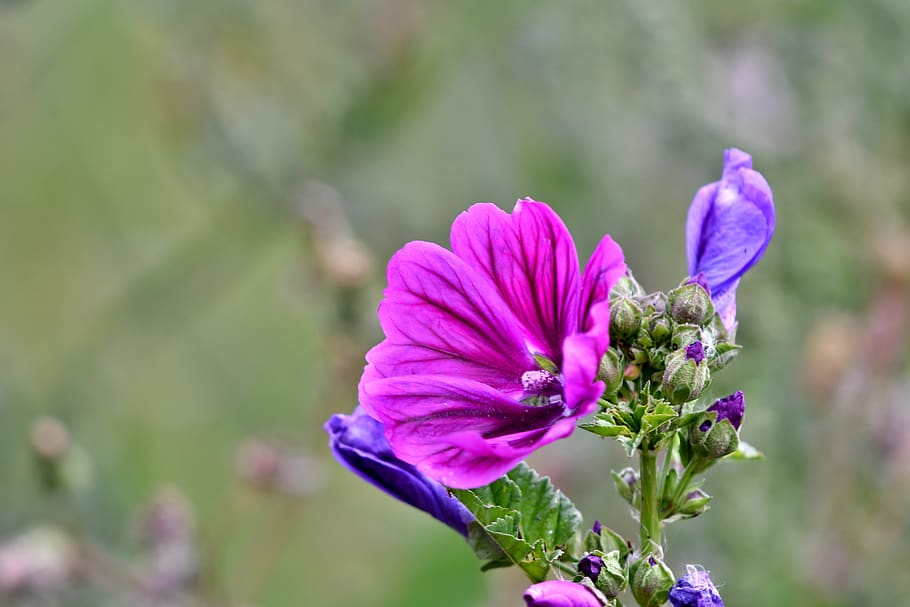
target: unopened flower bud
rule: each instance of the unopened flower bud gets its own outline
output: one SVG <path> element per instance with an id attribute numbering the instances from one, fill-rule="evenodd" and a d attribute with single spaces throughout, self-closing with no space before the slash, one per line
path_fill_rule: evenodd
<path id="1" fill-rule="evenodd" d="M 695 451 L 700 455 L 714 459 L 723 457 L 736 451 L 739 445 L 738 429 L 741 423 L 744 411 L 744 400 L 742 392 L 737 392 L 732 395 L 718 400 L 702 414 L 700 418 L 692 425 L 689 431 L 690 443 Z"/>
<path id="2" fill-rule="evenodd" d="M 702 332 L 699 326 L 691 324 L 678 324 L 674 330 L 671 343 L 676 348 L 681 348 L 701 339 Z"/>
<path id="3" fill-rule="evenodd" d="M 668 297 L 670 314 L 677 322 L 702 325 L 714 316 L 714 309 L 709 292 L 698 283 L 689 281 L 669 292 Z"/>
<path id="4" fill-rule="evenodd" d="M 666 366 L 662 380 L 662 384 L 668 400 L 673 404 L 678 405 L 696 398 L 703 390 L 710 381 L 710 372 L 707 365 L 704 361 L 704 352 L 699 342 L 695 342 L 698 346 L 691 344 L 687 347 L 676 350 L 668 355 L 666 359 Z"/>
<path id="5" fill-rule="evenodd" d="M 635 494 L 638 490 L 639 481 L 639 477 L 637 473 L 634 469 L 628 467 L 618 472 L 611 472 L 618 494 L 631 504 L 633 503 Z"/>
<path id="6" fill-rule="evenodd" d="M 594 583 L 595 587 L 599 590 L 608 598 L 615 598 L 623 589 L 626 582 L 625 572 L 620 559 L 620 553 L 617 549 L 605 554 L 599 550 L 585 556 L 578 562 L 578 569 L 581 574 Z"/>
<path id="7" fill-rule="evenodd" d="M 613 338 L 620 339 L 629 339 L 635 336 L 638 332 L 640 328 L 642 319 L 642 311 L 636 302 L 629 298 L 625 297 L 620 297 L 611 304 L 610 311 L 610 334 Z"/>
<path id="8" fill-rule="evenodd" d="M 622 385 L 625 365 L 623 361 L 622 354 L 614 348 L 609 348 L 600 361 L 597 380 L 605 383 L 605 395 L 612 395 L 616 393 Z"/>
<path id="9" fill-rule="evenodd" d="M 738 432 L 742 422 L 745 405 L 743 391 L 738 391 L 728 396 L 719 399 L 706 410 L 717 412 L 717 422 L 724 420 L 728 420 Z"/>
<path id="10" fill-rule="evenodd" d="M 620 277 L 611 290 L 610 295 L 611 300 L 615 298 L 624 297 L 639 297 L 645 294 L 644 290 L 631 273 L 627 272 L 624 276 Z"/>
<path id="11" fill-rule="evenodd" d="M 649 331 L 654 342 L 658 344 L 662 344 L 671 337 L 672 331 L 670 320 L 665 315 L 661 314 L 660 315 L 652 316 L 649 321 L 648 324 Z"/>
<path id="12" fill-rule="evenodd" d="M 673 573 L 663 562 L 660 558 L 654 555 L 646 555 L 630 567 L 630 585 L 632 593 L 638 604 L 644 607 L 659 607 L 667 601 L 670 590 L 673 586 L 675 579 Z"/>
<path id="13" fill-rule="evenodd" d="M 681 506 L 679 507 L 678 512 L 689 517 L 695 517 L 709 509 L 709 502 L 713 498 L 700 489 L 695 489 L 686 496 Z"/>
<path id="14" fill-rule="evenodd" d="M 632 346 L 630 349 L 630 354 L 632 359 L 630 363 L 640 366 L 648 362 L 649 360 L 649 355 L 646 349 L 637 346 Z"/>
<path id="15" fill-rule="evenodd" d="M 669 595 L 669 599 L 673 607 L 724 607 L 724 603 L 711 580 L 708 572 L 698 567 L 687 565 L 687 574 L 681 577 L 672 588 Z"/>

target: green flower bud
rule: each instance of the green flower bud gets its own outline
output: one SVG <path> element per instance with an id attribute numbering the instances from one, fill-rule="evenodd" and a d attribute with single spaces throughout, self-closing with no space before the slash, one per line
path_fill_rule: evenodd
<path id="1" fill-rule="evenodd" d="M 739 445 L 739 439 L 738 432 L 728 420 L 715 421 L 716 413 L 706 413 L 690 427 L 690 442 L 695 452 L 702 456 L 714 459 L 720 458 L 735 452 Z"/>
<path id="2" fill-rule="evenodd" d="M 672 345 L 676 348 L 682 348 L 701 339 L 702 333 L 700 327 L 692 324 L 677 324 L 672 337 Z"/>
<path id="3" fill-rule="evenodd" d="M 610 293 L 610 298 L 629 297 L 639 297 L 645 294 L 644 290 L 632 275 L 630 271 L 625 274 L 614 285 Z"/>
<path id="4" fill-rule="evenodd" d="M 649 361 L 649 357 L 648 353 L 645 349 L 640 347 L 636 345 L 630 348 L 631 362 L 633 364 L 641 366 Z"/>
<path id="5" fill-rule="evenodd" d="M 592 581 L 595 587 L 599 590 L 609 599 L 616 597 L 624 588 L 626 583 L 625 571 L 621 563 L 620 553 L 617 549 L 605 554 L 598 550 L 585 555 L 578 563 L 578 570 L 586 578 Z"/>
<path id="6" fill-rule="evenodd" d="M 601 359 L 596 380 L 604 382 L 605 386 L 605 390 L 604 394 L 608 396 L 616 394 L 623 382 L 625 365 L 623 361 L 622 354 L 614 348 L 610 347 Z"/>
<path id="7" fill-rule="evenodd" d="M 709 509 L 709 503 L 712 498 L 700 489 L 696 489 L 687 495 L 678 510 L 679 513 L 688 517 L 695 517 Z"/>
<path id="8" fill-rule="evenodd" d="M 644 607 L 661 607 L 667 600 L 671 589 L 675 581 L 673 573 L 658 556 L 652 554 L 645 556 L 630 567 L 630 589 L 638 604 Z"/>
<path id="9" fill-rule="evenodd" d="M 745 407 L 743 394 L 741 391 L 718 400 L 701 415 L 689 429 L 689 441 L 694 451 L 701 456 L 714 459 L 720 458 L 735 452 L 739 445 L 739 438 L 738 433 Z"/>
<path id="10" fill-rule="evenodd" d="M 627 340 L 635 336 L 638 332 L 640 328 L 642 319 L 642 313 L 640 307 L 631 299 L 624 297 L 620 297 L 611 304 L 610 311 L 610 335 L 614 338 Z"/>
<path id="11" fill-rule="evenodd" d="M 633 505 L 635 495 L 638 491 L 639 477 L 637 473 L 634 469 L 627 467 L 618 473 L 614 471 L 611 473 L 618 493 L 622 497 L 629 503 Z"/>
<path id="12" fill-rule="evenodd" d="M 703 325 L 714 316 L 714 308 L 709 294 L 699 283 L 684 284 L 668 293 L 669 313 L 677 322 L 698 325 Z"/>
<path id="13" fill-rule="evenodd" d="M 700 342 L 696 342 L 671 353 L 666 358 L 666 365 L 662 380 L 662 385 L 667 398 L 672 404 L 677 405 L 693 400 L 700 394 L 710 381 L 710 372 L 707 364 L 704 360 L 704 352 Z"/>
<path id="14" fill-rule="evenodd" d="M 665 315 L 661 314 L 650 317 L 648 323 L 648 328 L 654 342 L 658 344 L 662 344 L 670 338 L 672 333 L 672 329 L 670 320 Z"/>

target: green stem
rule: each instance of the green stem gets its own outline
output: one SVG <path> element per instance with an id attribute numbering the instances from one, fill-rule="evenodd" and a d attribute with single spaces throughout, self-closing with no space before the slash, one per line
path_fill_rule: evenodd
<path id="1" fill-rule="evenodd" d="M 678 433 L 674 432 L 664 457 L 660 475 L 660 482 L 658 490 L 658 499 L 662 501 L 663 498 L 668 477 L 673 461 L 676 457 L 679 446 L 679 437 Z"/>
<path id="2" fill-rule="evenodd" d="M 641 497 L 640 520 L 640 532 L 642 551 L 647 546 L 649 539 L 659 546 L 661 542 L 661 522 L 658 504 L 659 497 L 658 493 L 657 468 L 656 462 L 657 458 L 655 453 L 646 449 L 642 449 L 640 456 L 641 477 L 640 482 Z"/>
<path id="3" fill-rule="evenodd" d="M 680 505 L 680 501 L 683 497 L 692 478 L 695 474 L 703 471 L 706 467 L 703 460 L 695 456 L 685 468 L 682 476 L 679 481 L 673 496 L 672 505 L 674 509 Z"/>

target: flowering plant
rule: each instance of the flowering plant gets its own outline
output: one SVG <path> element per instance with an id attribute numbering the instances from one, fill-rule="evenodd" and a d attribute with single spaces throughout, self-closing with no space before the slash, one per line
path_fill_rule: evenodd
<path id="1" fill-rule="evenodd" d="M 390 259 L 387 287 L 378 315 L 386 338 L 369 352 L 359 387 L 360 407 L 352 416 L 336 415 L 326 425 L 334 455 L 348 468 L 395 497 L 434 516 L 464 536 L 486 568 L 519 566 L 532 583 L 523 597 L 529 606 L 619 606 L 624 589 L 642 606 L 720 606 L 724 605 L 706 570 L 692 566 L 678 580 L 664 561 L 663 525 L 705 513 L 711 500 L 696 478 L 722 459 L 754 459 L 762 456 L 739 438 L 746 403 L 742 391 L 713 401 L 705 399 L 712 376 L 736 356 L 736 289 L 743 274 L 761 258 L 773 234 L 775 215 L 771 190 L 762 175 L 751 168 L 751 157 L 738 149 L 726 150 L 722 180 L 700 188 L 690 207 L 685 230 L 689 276 L 670 292 L 646 292 L 627 269 L 620 246 L 605 235 L 582 270 L 570 232 L 549 205 L 525 198 L 509 214 L 491 204 L 475 204 L 454 220 L 450 250 L 428 242 L 410 242 Z M 640 466 L 612 473 L 616 488 L 637 514 L 641 532 L 635 543 L 597 522 L 585 531 L 581 515 L 566 495 L 522 462 L 531 452 L 571 434 L 576 427 L 620 442 Z"/>

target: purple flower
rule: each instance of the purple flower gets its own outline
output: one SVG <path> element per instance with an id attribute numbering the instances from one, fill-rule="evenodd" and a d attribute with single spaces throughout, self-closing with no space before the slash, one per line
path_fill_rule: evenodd
<path id="1" fill-rule="evenodd" d="M 585 585 L 563 580 L 551 580 L 532 585 L 524 592 L 524 598 L 528 607 L 602 607 L 601 601 Z"/>
<path id="2" fill-rule="evenodd" d="M 716 422 L 718 423 L 725 419 L 729 420 L 734 429 L 739 430 L 744 414 L 744 396 L 742 391 L 738 391 L 734 393 L 718 400 L 707 409 L 709 411 L 715 411 L 717 414 Z"/>
<path id="3" fill-rule="evenodd" d="M 723 607 L 724 603 L 711 580 L 708 572 L 691 565 L 687 565 L 687 574 L 678 580 L 670 591 L 669 599 L 674 607 Z"/>
<path id="4" fill-rule="evenodd" d="M 337 460 L 359 476 L 394 497 L 429 514 L 462 534 L 467 537 L 467 526 L 475 517 L 455 498 L 450 495 L 445 487 L 422 474 L 412 465 L 402 461 L 396 457 L 384 435 L 383 424 L 364 413 L 359 406 L 352 415 L 335 414 L 326 423 L 324 427 L 329 436 L 330 446 Z"/>
<path id="5" fill-rule="evenodd" d="M 602 558 L 596 555 L 589 555 L 591 554 L 585 556 L 579 561 L 578 566 L 579 571 L 586 577 L 595 582 L 596 582 L 601 570 L 604 566 L 604 562 Z"/>
<path id="6" fill-rule="evenodd" d="M 775 212 L 771 189 L 762 175 L 753 169 L 751 156 L 735 148 L 725 150 L 722 180 L 704 186 L 696 193 L 688 212 L 686 227 L 686 250 L 690 277 L 702 272 L 709 286 L 715 308 L 729 333 L 735 328 L 735 292 L 742 275 L 762 257 L 775 229 Z"/>
<path id="7" fill-rule="evenodd" d="M 696 365 L 705 360 L 705 353 L 703 345 L 701 341 L 695 341 L 685 347 L 685 356 L 687 360 L 693 360 Z"/>
<path id="8" fill-rule="evenodd" d="M 361 404 L 374 417 L 382 421 L 396 455 L 447 486 L 472 489 L 499 478 L 537 448 L 571 434 L 577 418 L 593 411 L 605 385 L 595 380 L 600 360 L 609 345 L 609 290 L 625 271 L 622 252 L 608 235 L 601 240 L 582 274 L 573 240 L 559 217 L 546 204 L 526 198 L 517 202 L 511 215 L 489 203 L 474 205 L 455 220 L 451 232 L 452 251 L 428 242 L 410 242 L 393 256 L 387 270 L 388 286 L 378 314 L 386 339 L 367 354 L 367 364 L 359 388 Z"/>

